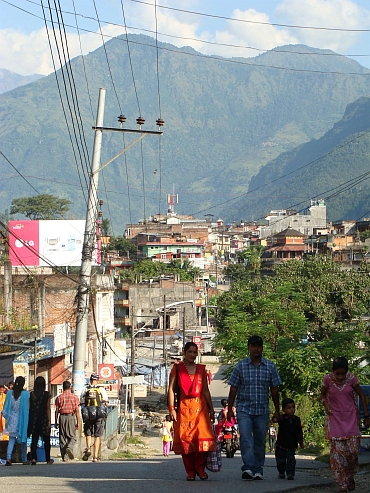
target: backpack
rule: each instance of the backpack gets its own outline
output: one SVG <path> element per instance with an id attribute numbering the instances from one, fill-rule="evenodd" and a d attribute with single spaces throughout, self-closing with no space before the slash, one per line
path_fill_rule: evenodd
<path id="1" fill-rule="evenodd" d="M 98 407 L 102 402 L 102 396 L 99 387 L 90 387 L 86 390 L 85 397 L 85 405 L 86 407 L 90 406 L 94 406 Z"/>

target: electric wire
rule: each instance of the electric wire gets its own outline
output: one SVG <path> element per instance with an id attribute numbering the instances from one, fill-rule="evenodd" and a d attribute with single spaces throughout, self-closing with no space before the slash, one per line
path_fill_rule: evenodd
<path id="1" fill-rule="evenodd" d="M 299 171 L 305 168 L 314 164 L 337 151 L 346 147 L 357 140 L 368 134 L 368 132 L 362 132 L 343 144 L 335 147 L 326 153 L 319 157 L 301 166 L 282 175 L 251 190 L 249 190 L 231 198 L 213 205 L 212 207 L 218 207 L 224 205 L 242 197 L 249 195 L 259 190 Z M 191 213 L 193 216 L 209 210 L 209 206 L 207 209 L 204 209 Z"/>
<path id="2" fill-rule="evenodd" d="M 162 5 L 158 5 L 158 8 L 189 14 L 217 19 L 243 23 L 249 24 L 264 25 L 300 29 L 317 30 L 347 32 L 370 32 L 370 29 L 357 29 L 339 28 L 335 28 L 308 26 L 287 24 L 271 23 L 272 22 L 254 21 L 245 19 L 241 19 L 218 15 L 210 14 L 171 7 Z M 140 0 L 128 0 L 134 3 L 142 4 L 154 7 L 154 4 Z"/>
<path id="3" fill-rule="evenodd" d="M 74 11 L 74 15 L 76 24 L 76 29 L 78 34 L 79 44 L 82 62 L 83 64 L 84 77 L 86 82 L 87 93 L 88 95 L 90 108 L 92 117 L 92 121 L 94 121 L 94 113 L 92 105 L 92 100 L 90 92 L 89 84 L 87 76 L 85 60 L 83 53 L 81 38 L 80 31 L 77 18 L 77 14 L 75 4 L 75 0 L 72 0 L 73 7 Z"/>
<path id="4" fill-rule="evenodd" d="M 158 25 L 157 4 L 157 0 L 155 0 L 155 30 L 156 48 L 157 82 L 157 89 L 158 95 L 159 113 L 160 119 L 162 118 L 161 101 L 160 90 L 159 67 L 159 59 L 158 36 Z M 161 212 L 161 208 L 162 186 L 162 172 L 161 149 L 161 137 L 160 135 L 158 145 L 158 153 L 159 171 L 159 175 L 158 206 L 159 204 L 158 213 L 160 216 Z"/>
<path id="5" fill-rule="evenodd" d="M 77 155 L 74 142 L 72 136 L 63 99 L 60 84 L 58 79 L 56 65 L 55 60 L 48 28 L 47 23 L 46 15 L 42 1 L 41 3 L 42 9 L 44 14 L 45 26 L 51 55 L 58 92 L 65 121 L 67 130 L 71 144 L 72 149 L 79 179 L 80 183 L 81 190 L 84 190 L 82 180 L 78 163 Z M 84 191 L 83 192 L 85 203 L 87 203 L 87 200 Z M 79 152 L 79 146 L 78 151 L 81 159 L 81 155 Z"/>
<path id="6" fill-rule="evenodd" d="M 183 51 L 180 49 L 171 49 L 167 47 L 163 47 L 159 46 L 159 49 L 171 52 L 192 56 L 205 57 L 210 59 L 214 59 L 228 63 L 240 64 L 250 66 L 255 66 L 263 68 L 268 68 L 291 71 L 294 72 L 319 73 L 324 74 L 366 76 L 370 75 L 370 73 L 347 72 L 325 71 L 297 69 L 289 67 L 279 67 L 275 66 L 244 62 L 235 59 L 225 58 L 220 56 L 210 55 L 204 55 L 200 53 L 191 53 Z M 353 54 L 343 55 L 335 53 L 312 53 L 313 55 L 322 56 L 365 57 L 370 56 L 370 54 Z M 147 30 L 130 26 L 128 29 L 154 33 L 154 31 Z M 280 51 L 275 49 L 271 50 L 260 49 L 248 46 L 244 48 L 262 51 Z M 131 41 L 132 44 L 135 44 L 147 46 L 153 46 L 147 43 Z M 210 42 L 195 38 L 183 38 L 206 43 L 212 43 Z M 107 34 L 103 34 L 104 38 L 117 39 L 121 39 L 115 36 L 111 36 Z M 80 30 L 88 33 L 97 34 L 97 33 L 88 29 L 84 29 L 80 27 Z M 10 5 L 15 8 L 19 7 L 5 0 L 0 0 Z M 234 45 L 230 45 L 219 43 L 215 43 L 213 44 L 224 46 L 234 47 Z M 288 53 L 305 55 L 310 53 L 290 52 Z M 40 17 L 25 10 L 21 9 L 23 11 L 38 18 Z M 173 37 L 176 38 L 176 36 L 160 33 L 163 36 Z M 95 20 L 93 17 L 79 15 L 85 18 Z M 109 24 L 116 25 L 123 27 L 122 25 L 109 22 Z M 75 28 L 75 26 L 66 24 L 67 27 Z M 281 52 L 285 52 L 283 49 Z"/>
<path id="7" fill-rule="evenodd" d="M 111 68 L 107 51 L 102 31 L 101 24 L 98 13 L 95 0 L 93 0 L 93 3 L 99 27 L 99 31 L 101 36 L 103 49 L 104 49 L 105 56 L 109 72 L 112 86 L 116 97 L 119 109 L 121 114 L 123 113 L 122 110 L 120 101 L 116 87 L 114 80 L 113 74 Z"/>
<path id="8" fill-rule="evenodd" d="M 83 151 L 83 159 L 82 164 L 85 164 L 88 177 L 88 165 L 90 158 L 85 137 L 84 127 L 81 114 L 75 81 L 73 73 L 68 44 L 68 39 L 64 24 L 64 22 L 61 12 L 59 18 L 59 12 L 61 11 L 60 0 L 57 0 L 59 5 L 56 9 L 59 31 L 61 40 L 61 44 L 63 55 L 64 67 L 65 65 L 68 81 L 68 88 L 71 95 L 73 110 L 70 114 L 76 116 L 76 124 L 79 138 L 77 139 L 81 142 Z M 53 1 L 56 8 L 56 5 L 55 0 Z"/>

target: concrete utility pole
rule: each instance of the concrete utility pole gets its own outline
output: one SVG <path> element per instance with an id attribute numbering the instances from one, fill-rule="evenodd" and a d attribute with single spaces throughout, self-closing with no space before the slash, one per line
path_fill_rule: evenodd
<path id="1" fill-rule="evenodd" d="M 103 127 L 105 96 L 106 90 L 100 87 L 96 125 L 93 129 L 95 133 L 93 153 L 89 189 L 88 204 L 86 216 L 86 220 L 78 292 L 78 301 L 72 375 L 72 381 L 74 393 L 79 396 L 84 389 L 85 379 L 86 346 L 87 334 L 87 328 L 90 298 L 91 275 L 93 255 L 95 248 L 96 235 L 97 205 L 98 176 L 100 171 L 114 160 L 125 152 L 148 134 L 162 135 L 163 131 L 145 131 L 141 130 L 141 126 L 145 121 L 141 116 L 136 121 L 140 126 L 139 130 L 116 128 Z M 108 161 L 104 165 L 100 166 L 100 160 L 103 131 L 124 132 L 137 133 L 141 134 L 138 138 Z M 159 128 L 165 123 L 161 118 L 156 121 Z M 122 115 L 118 118 L 121 123 L 125 122 L 125 117 Z"/>
<path id="2" fill-rule="evenodd" d="M 136 318 L 134 310 L 134 307 L 132 307 L 132 323 L 131 328 L 132 326 L 131 335 L 131 376 L 134 377 L 135 375 L 135 333 L 134 331 L 136 323 Z M 135 390 L 134 383 L 132 383 L 130 388 L 131 388 L 130 398 L 131 404 L 130 408 L 131 412 L 131 427 L 130 436 L 134 436 L 135 418 Z"/>

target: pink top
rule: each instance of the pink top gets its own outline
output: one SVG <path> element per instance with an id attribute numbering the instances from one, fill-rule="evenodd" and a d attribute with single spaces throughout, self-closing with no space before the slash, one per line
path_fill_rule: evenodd
<path id="1" fill-rule="evenodd" d="M 331 415 L 327 417 L 325 425 L 327 438 L 336 440 L 345 439 L 356 436 L 360 436 L 359 423 L 359 416 L 357 402 L 357 395 L 354 391 L 354 386 L 358 385 L 358 380 L 356 376 L 348 372 L 344 381 L 340 384 L 336 382 L 334 374 L 330 373 L 324 377 L 323 384 L 328 390 L 326 397 L 332 413 Z"/>

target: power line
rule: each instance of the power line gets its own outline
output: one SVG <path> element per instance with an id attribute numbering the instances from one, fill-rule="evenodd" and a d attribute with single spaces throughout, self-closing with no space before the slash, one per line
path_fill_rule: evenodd
<path id="1" fill-rule="evenodd" d="M 370 32 L 370 29 L 359 29 L 337 28 L 320 27 L 312 26 L 307 26 L 275 23 L 234 18 L 225 16 L 221 16 L 212 14 L 208 14 L 201 12 L 191 11 L 162 5 L 158 5 L 158 8 L 190 14 L 205 17 L 249 24 L 264 25 L 291 28 L 302 29 L 321 30 L 328 31 L 351 32 Z M 130 0 L 131 2 L 136 3 L 142 4 L 154 7 L 154 4 L 140 0 Z"/>
<path id="2" fill-rule="evenodd" d="M 159 46 L 159 49 L 171 52 L 184 54 L 190 56 L 205 57 L 209 59 L 214 59 L 222 61 L 226 63 L 234 63 L 238 64 L 283 70 L 312 73 L 330 74 L 339 75 L 370 75 L 370 73 L 323 71 L 296 69 L 289 67 L 279 67 L 275 66 L 244 62 L 237 60 L 215 55 L 204 55 L 200 53 L 191 53 L 177 49 L 171 49 L 167 47 L 163 47 Z M 160 35 L 170 37 L 177 39 L 192 40 L 203 43 L 211 44 L 233 48 L 232 47 L 249 49 L 263 52 L 270 51 L 303 55 L 330 56 L 357 57 L 368 57 L 370 54 L 348 54 L 346 55 L 334 53 L 312 53 L 298 52 L 287 50 L 279 50 L 275 48 L 271 50 L 258 48 L 247 46 L 241 46 L 230 44 L 212 42 L 195 38 L 183 37 L 163 33 L 159 33 Z M 155 33 L 155 31 L 135 27 L 131 26 L 127 26 L 128 29 L 146 32 Z M 116 39 L 120 39 L 119 37 L 106 34 L 100 34 L 105 38 Z M 135 44 L 147 46 L 153 46 L 147 43 L 131 41 L 131 44 Z M 80 30 L 88 33 L 97 34 L 96 32 L 88 29 L 84 29 L 80 27 Z M 125 27 L 120 24 L 108 21 L 103 21 L 114 26 Z M 92 20 L 98 20 L 92 17 L 86 16 L 81 14 L 76 14 L 84 18 Z M 19 9 L 39 19 L 40 17 L 23 9 Z M 0 0 L 18 9 L 19 7 L 5 0 Z M 75 29 L 75 26 L 64 24 L 68 27 Z M 73 13 L 65 11 L 68 15 Z M 31 3 L 35 3 L 28 0 Z"/>

